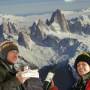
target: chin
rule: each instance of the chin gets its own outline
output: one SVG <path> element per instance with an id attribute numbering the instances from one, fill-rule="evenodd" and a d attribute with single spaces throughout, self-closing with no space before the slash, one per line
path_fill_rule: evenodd
<path id="1" fill-rule="evenodd" d="M 14 64 L 15 64 L 18 62 L 16 61 L 11 62 Z"/>
<path id="2" fill-rule="evenodd" d="M 87 74 L 85 73 L 84 73 L 79 76 L 83 76 Z"/>

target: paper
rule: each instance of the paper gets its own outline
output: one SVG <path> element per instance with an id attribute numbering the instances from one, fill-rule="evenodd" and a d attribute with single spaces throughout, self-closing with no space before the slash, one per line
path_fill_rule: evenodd
<path id="1" fill-rule="evenodd" d="M 33 78 L 39 78 L 39 73 L 37 69 L 33 70 L 30 70 L 22 72 L 22 77 L 26 77 Z"/>

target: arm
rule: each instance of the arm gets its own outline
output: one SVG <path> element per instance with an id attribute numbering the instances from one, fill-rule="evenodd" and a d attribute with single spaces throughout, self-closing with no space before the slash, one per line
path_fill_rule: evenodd
<path id="1" fill-rule="evenodd" d="M 53 80 L 52 79 L 50 90 L 58 90 L 58 89 L 55 85 Z"/>

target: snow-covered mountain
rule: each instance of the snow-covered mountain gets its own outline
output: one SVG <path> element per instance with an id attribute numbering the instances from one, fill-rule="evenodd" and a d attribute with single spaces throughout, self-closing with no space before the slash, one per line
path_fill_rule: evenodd
<path id="1" fill-rule="evenodd" d="M 65 15 L 58 9 L 51 15 L 50 21 L 49 18 L 45 21 L 44 21 L 41 19 L 37 20 L 39 21 L 34 21 L 33 25 L 32 26 L 29 22 L 29 18 L 28 17 L 24 17 L 8 15 L 0 15 L 0 42 L 1 42 L 6 39 L 13 40 L 18 45 L 20 52 L 20 59 L 21 59 L 18 63 L 19 65 L 23 64 L 22 65 L 28 64 L 33 67 L 37 67 L 40 69 L 42 80 L 46 77 L 44 77 L 44 74 L 46 75 L 51 66 L 53 69 L 54 65 L 57 65 L 55 80 L 56 80 L 56 85 L 62 90 L 70 90 L 68 89 L 73 83 L 75 77 L 76 79 L 76 75 L 75 72 L 73 68 L 73 64 L 75 59 L 77 55 L 84 51 L 90 51 L 90 16 L 85 14 L 84 16 L 84 14 L 74 18 L 70 19 L 67 20 Z M 68 81 L 70 82 L 72 83 L 68 83 Z M 43 66 L 48 66 L 46 67 Z M 46 69 L 46 74 L 45 72 Z M 85 12 L 84 10 L 83 12 Z M 42 73 L 43 71 L 44 73 Z"/>
<path id="2" fill-rule="evenodd" d="M 39 40 L 44 40 L 47 36 L 48 35 L 50 30 L 48 26 L 41 20 L 39 19 L 38 23 L 37 24 L 35 23 L 34 22 L 31 28 L 31 36 L 35 37 Z"/>
<path id="3" fill-rule="evenodd" d="M 47 20 L 46 22 L 49 26 L 50 24 L 51 29 L 57 31 L 55 30 L 60 31 L 64 32 L 64 31 L 68 32 L 69 30 L 69 28 L 67 20 L 65 18 L 64 13 L 63 15 L 59 9 L 58 9 L 54 12 L 53 13 L 50 20 L 51 21 Z"/>
<path id="4" fill-rule="evenodd" d="M 89 16 L 83 15 L 78 17 L 77 17 L 70 20 L 69 19 L 69 24 L 70 30 L 72 33 L 85 34 L 90 34 L 90 29 L 89 31 L 90 27 L 90 20 Z"/>

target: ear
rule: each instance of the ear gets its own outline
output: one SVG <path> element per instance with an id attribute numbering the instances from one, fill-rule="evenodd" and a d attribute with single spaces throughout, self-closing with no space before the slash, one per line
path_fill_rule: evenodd
<path id="1" fill-rule="evenodd" d="M 7 53 L 2 52 L 1 54 L 0 52 L 0 57 L 2 60 L 6 60 L 7 55 L 5 54 Z"/>

